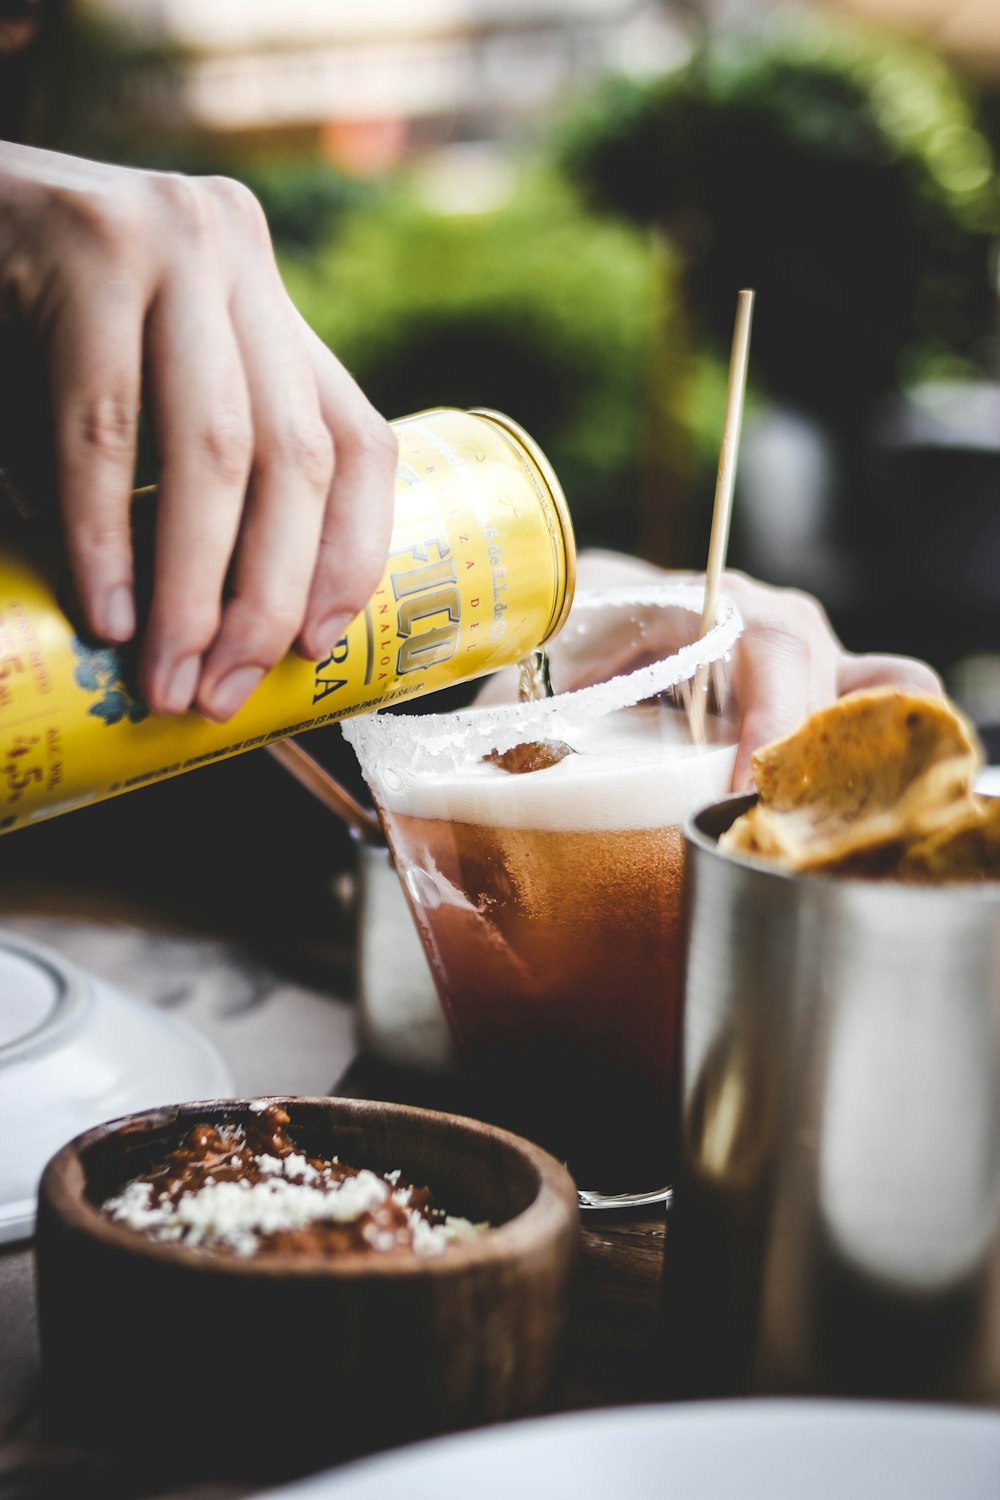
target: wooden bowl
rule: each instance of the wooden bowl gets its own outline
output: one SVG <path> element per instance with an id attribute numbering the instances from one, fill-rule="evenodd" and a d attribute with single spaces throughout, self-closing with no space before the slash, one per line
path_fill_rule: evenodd
<path id="1" fill-rule="evenodd" d="M 160 1159 L 198 1122 L 241 1122 L 254 1100 L 218 1100 L 157 1109 L 110 1122 L 76 1137 L 50 1160 L 40 1183 L 35 1249 L 46 1435 L 95 1451 L 157 1453 L 164 1467 L 216 1475 L 289 1476 L 401 1442 L 542 1410 L 557 1371 L 580 1226 L 572 1178 L 554 1158 L 525 1140 L 472 1119 L 393 1104 L 331 1098 L 267 1098 L 289 1111 L 291 1136 L 308 1152 L 383 1172 L 399 1168 L 409 1180 L 430 1186 L 441 1208 L 497 1227 L 434 1258 L 357 1252 L 316 1260 L 286 1254 L 244 1259 L 158 1242 L 105 1216 L 98 1205 Z"/>

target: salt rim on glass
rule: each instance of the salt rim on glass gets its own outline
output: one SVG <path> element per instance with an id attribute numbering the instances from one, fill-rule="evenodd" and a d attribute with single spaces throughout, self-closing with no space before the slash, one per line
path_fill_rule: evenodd
<path id="1" fill-rule="evenodd" d="M 630 707 L 691 680 L 699 669 L 727 662 L 744 626 L 735 604 L 725 596 L 719 596 L 714 627 L 670 655 L 602 682 L 537 700 L 465 708 L 446 713 L 419 714 L 420 738 L 413 734 L 413 715 L 383 710 L 342 720 L 343 737 L 352 745 L 369 775 L 379 776 L 386 763 L 398 764 L 399 750 L 405 749 L 409 768 L 415 772 L 445 772 L 459 769 L 470 760 L 493 752 L 501 754 L 527 741 L 567 740 L 596 717 Z M 564 630 L 572 630 L 587 614 L 611 608 L 673 607 L 689 612 L 700 622 L 704 591 L 700 584 L 675 584 L 597 588 L 578 592 Z"/>

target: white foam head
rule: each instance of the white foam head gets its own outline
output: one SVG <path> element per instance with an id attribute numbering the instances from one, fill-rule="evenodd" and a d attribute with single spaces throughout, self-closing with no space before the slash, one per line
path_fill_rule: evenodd
<path id="1" fill-rule="evenodd" d="M 571 754 L 539 773 L 511 774 L 490 762 L 476 761 L 453 771 L 428 772 L 406 777 L 389 774 L 378 783 L 378 795 L 388 813 L 506 827 L 559 831 L 604 831 L 667 827 L 679 823 L 692 810 L 729 792 L 736 751 L 735 743 L 716 732 L 704 746 L 692 746 L 683 714 L 650 705 L 628 709 L 600 720 L 595 733 L 574 735 Z"/>
<path id="2" fill-rule="evenodd" d="M 581 751 L 542 777 L 537 797 L 549 796 L 556 785 L 581 775 L 581 763 L 589 762 L 588 776 L 602 775 L 595 742 L 602 719 L 690 681 L 700 668 L 727 661 L 743 625 L 733 602 L 720 597 L 715 627 L 667 657 L 594 685 L 541 700 L 469 708 L 446 714 L 403 714 L 384 711 L 342 721 L 343 736 L 355 747 L 366 780 L 380 798 L 398 807 L 421 787 L 468 775 L 473 783 L 470 794 L 490 798 L 488 817 L 493 822 L 507 822 L 501 804 L 504 797 L 523 803 L 531 775 L 513 776 L 481 765 L 483 757 L 531 741 L 562 741 Z M 610 609 L 633 612 L 666 609 L 690 614 L 696 630 L 704 593 L 698 585 L 666 584 L 638 589 L 634 587 L 581 591 L 574 602 L 569 625 L 578 628 Z M 635 745 L 636 760 L 645 762 L 645 779 L 648 784 L 650 759 L 678 761 L 686 743 L 683 732 L 668 732 L 663 718 L 655 736 Z M 689 745 L 691 767 L 676 782 L 702 774 L 692 768 L 701 759 L 706 773 L 714 753 L 732 755 L 732 746 L 715 747 L 707 752 Z M 491 773 L 504 784 L 522 783 L 521 792 L 495 793 L 485 790 Z M 663 819 L 643 815 L 640 821 L 602 822 L 596 826 L 651 826 Z M 559 825 L 580 827 L 578 806 L 571 823 Z M 620 747 L 613 760 L 621 767 Z M 713 794 L 720 774 L 713 777 Z"/>

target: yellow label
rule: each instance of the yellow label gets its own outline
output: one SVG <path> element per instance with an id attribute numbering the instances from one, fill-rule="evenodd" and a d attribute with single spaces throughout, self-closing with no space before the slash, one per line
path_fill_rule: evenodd
<path id="1" fill-rule="evenodd" d="M 82 640 L 59 605 L 45 568 L 25 557 L 0 557 L 0 832 L 69 810 L 331 722 L 475 677 L 522 659 L 565 619 L 573 574 L 573 540 L 561 495 L 504 420 L 455 410 L 439 410 L 393 423 L 400 445 L 391 551 L 381 582 L 364 610 L 316 664 L 291 655 L 272 670 L 245 706 L 224 725 L 212 725 L 192 712 L 181 717 L 150 715 L 130 682 L 129 654 Z"/>

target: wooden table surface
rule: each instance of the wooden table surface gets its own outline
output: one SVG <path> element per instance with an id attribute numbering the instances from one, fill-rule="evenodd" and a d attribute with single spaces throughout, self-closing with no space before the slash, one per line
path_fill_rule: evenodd
<path id="1" fill-rule="evenodd" d="M 350 945 L 334 942 L 311 969 L 290 974 L 247 941 L 160 919 L 156 908 L 18 882 L 5 884 L 0 876 L 0 927 L 45 944 L 143 1002 L 167 1008 L 204 1032 L 229 1064 L 236 1093 L 368 1093 L 368 1097 L 405 1097 L 407 1077 L 360 1056 L 355 1038 Z M 36 1328 L 31 1243 L 0 1247 L 0 1497 L 4 1500 L 90 1500 L 231 1500 L 266 1492 L 267 1486 L 201 1480 L 169 1485 L 154 1466 L 141 1470 L 110 1455 L 61 1448 L 43 1439 L 39 1417 L 41 1371 Z M 643 1401 L 656 1395 L 655 1333 L 667 1215 L 662 1208 L 625 1215 L 581 1215 L 581 1251 L 563 1380 L 554 1408 L 567 1410 Z M 434 1104 L 434 1083 L 413 1077 L 409 1103 Z"/>

